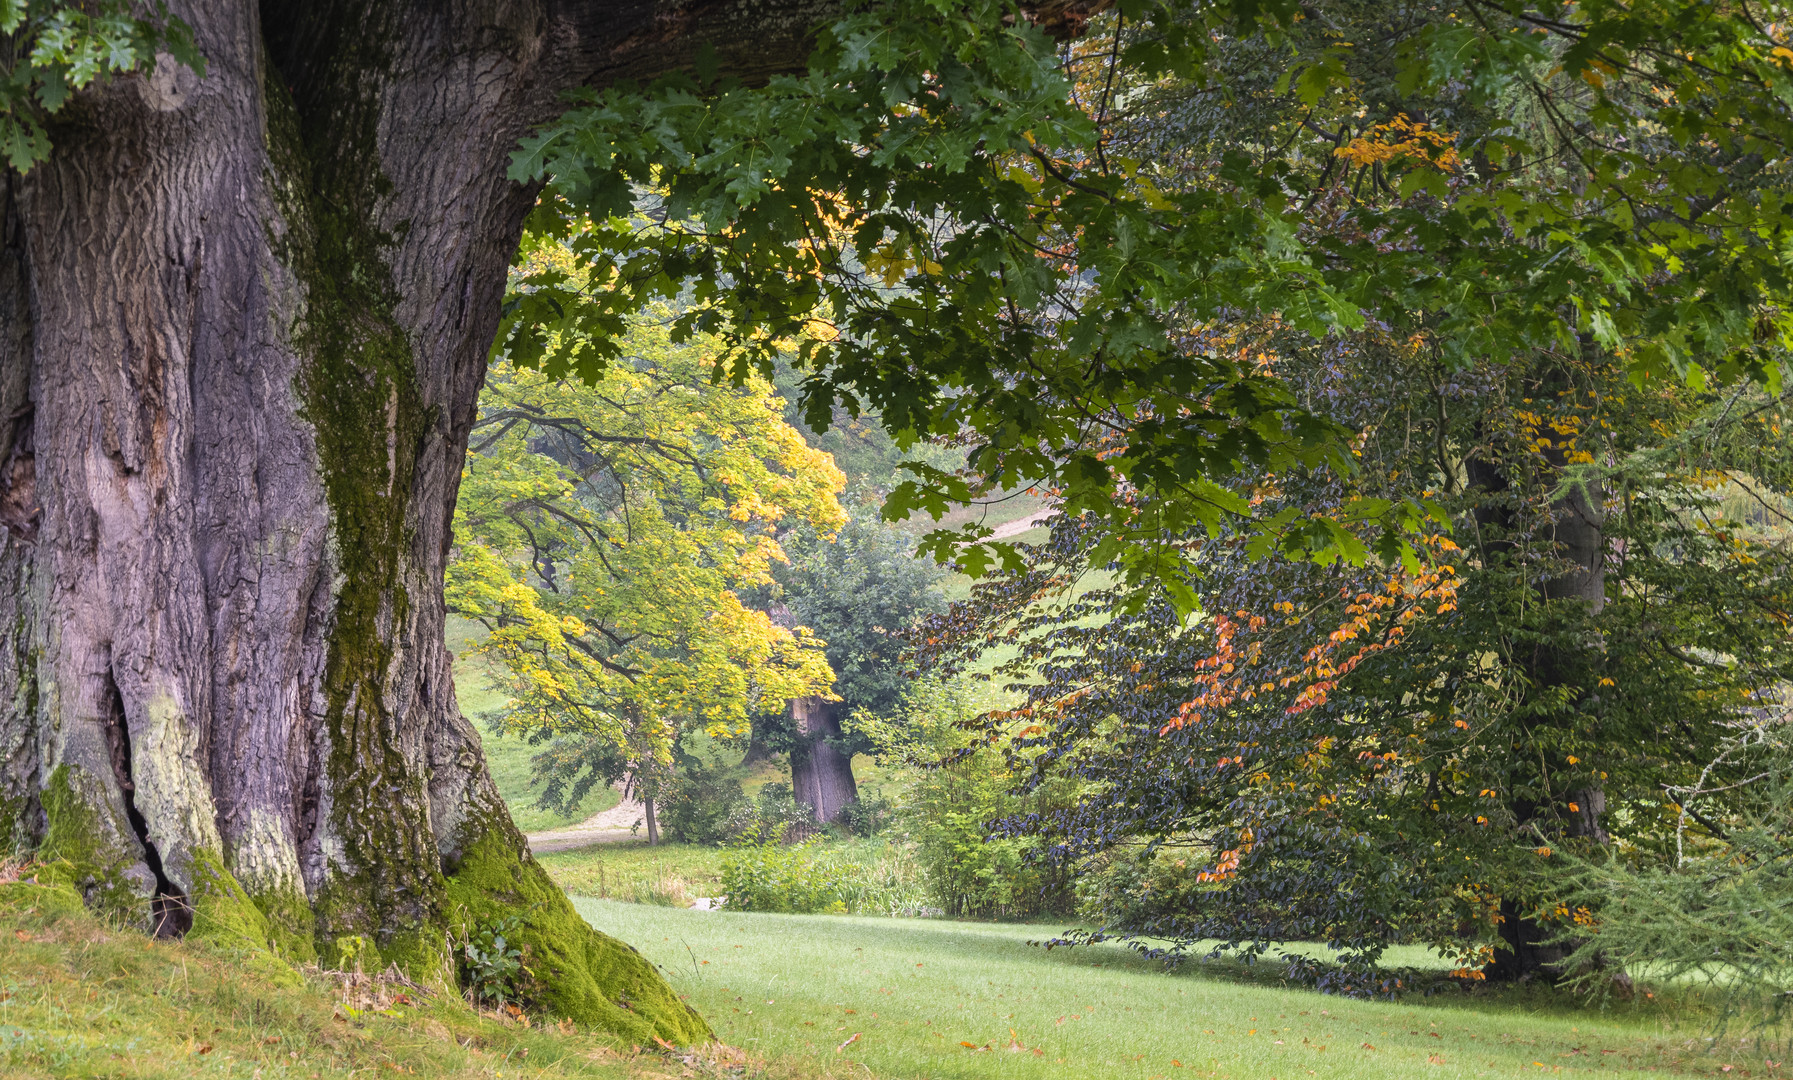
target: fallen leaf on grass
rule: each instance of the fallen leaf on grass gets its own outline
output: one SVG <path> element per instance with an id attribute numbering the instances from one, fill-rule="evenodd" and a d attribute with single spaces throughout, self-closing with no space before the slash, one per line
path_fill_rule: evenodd
<path id="1" fill-rule="evenodd" d="M 15 930 L 14 933 L 16 938 L 22 942 L 30 941 L 30 936 L 25 930 Z"/>
<path id="2" fill-rule="evenodd" d="M 214 1048 L 212 1044 L 208 1043 L 202 1043 L 197 1049 L 197 1053 L 201 1055 L 209 1054 Z"/>
<path id="3" fill-rule="evenodd" d="M 1362 1049 L 1374 1050 L 1376 1049 L 1373 1044 L 1365 1041 L 1362 1045 Z"/>
<path id="4" fill-rule="evenodd" d="M 1445 1064 L 1445 1060 L 1443 1056 L 1438 1054 L 1430 1054 L 1427 1060 L 1428 1064 L 1439 1065 Z"/>
<path id="5" fill-rule="evenodd" d="M 856 1032 L 837 1046 L 837 1052 L 844 1051 L 845 1048 L 851 1045 L 860 1039 L 862 1033 Z"/>

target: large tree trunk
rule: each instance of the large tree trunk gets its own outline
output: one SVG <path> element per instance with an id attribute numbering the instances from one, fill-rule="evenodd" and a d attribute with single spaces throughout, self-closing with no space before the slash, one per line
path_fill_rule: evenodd
<path id="1" fill-rule="evenodd" d="M 1550 505 L 1551 541 L 1563 566 L 1562 572 L 1542 582 L 1539 591 L 1544 600 L 1579 602 L 1590 615 L 1598 615 L 1605 605 L 1605 550 L 1603 492 L 1596 483 L 1561 491 Z M 1499 932 L 1504 944 L 1486 971 L 1490 980 L 1515 981 L 1539 975 L 1553 977 L 1570 948 L 1549 942 L 1554 930 L 1528 916 L 1526 906 L 1510 898 L 1502 898 Z M 1569 705 L 1559 722 L 1567 724 L 1581 723 L 1578 705 L 1589 692 L 1585 683 L 1589 654 L 1600 650 L 1600 642 L 1558 634 L 1539 644 L 1524 662 L 1534 695 L 1569 689 Z M 1542 819 L 1560 823 L 1562 837 L 1606 843 L 1608 837 L 1600 822 L 1606 803 L 1604 791 L 1596 786 L 1563 789 L 1556 805 L 1547 807 L 1531 802 L 1516 802 L 1512 809 L 1520 824 Z M 1472 480 L 1489 491 L 1505 490 L 1507 481 L 1485 465 L 1471 470 Z M 1545 452 L 1555 480 L 1566 466 L 1566 452 L 1559 447 Z M 1553 761 L 1553 772 L 1571 772 L 1568 761 Z"/>
<path id="2" fill-rule="evenodd" d="M 812 696 L 796 700 L 791 704 L 793 745 L 789 755 L 795 800 L 808 806 L 818 824 L 837 821 L 845 807 L 858 799 L 850 759 L 838 746 L 842 733 L 834 703 Z"/>
<path id="3" fill-rule="evenodd" d="M 165 58 L 155 71 L 79 95 L 57 116 L 50 161 L 0 183 L 0 717 L 0 847 L 31 846 L 95 904 L 167 933 L 212 934 L 330 960 L 364 945 L 425 975 L 449 975 L 451 938 L 470 921 L 529 909 L 537 970 L 549 974 L 544 1006 L 636 1035 L 690 1041 L 706 1031 L 633 952 L 587 930 L 529 857 L 488 776 L 477 735 L 455 706 L 441 592 L 453 502 L 510 260 L 535 194 L 504 179 L 509 150 L 576 85 L 656 74 L 711 43 L 724 68 L 749 75 L 792 65 L 819 7 L 800 0 L 754 5 L 535 2 L 238 4 L 193 0 L 172 5 L 193 27 L 210 69 L 203 80 Z"/>

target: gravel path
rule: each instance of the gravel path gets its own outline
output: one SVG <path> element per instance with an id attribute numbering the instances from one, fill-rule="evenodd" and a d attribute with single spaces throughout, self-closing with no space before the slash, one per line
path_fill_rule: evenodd
<path id="1" fill-rule="evenodd" d="M 1056 511 L 1055 507 L 1039 511 L 1032 515 L 995 527 L 989 539 L 998 540 L 1014 537 L 1045 523 Z"/>
<path id="2" fill-rule="evenodd" d="M 542 854 L 631 839 L 636 835 L 631 829 L 635 822 L 643 818 L 644 810 L 642 804 L 632 799 L 625 799 L 613 808 L 598 813 L 584 821 L 567 828 L 525 834 L 533 854 Z"/>

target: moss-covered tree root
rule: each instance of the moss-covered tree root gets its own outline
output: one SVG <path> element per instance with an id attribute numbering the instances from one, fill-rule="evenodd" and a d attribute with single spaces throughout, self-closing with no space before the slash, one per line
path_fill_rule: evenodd
<path id="1" fill-rule="evenodd" d="M 448 903 L 457 936 L 475 927 L 521 914 L 521 924 L 515 934 L 533 976 L 533 1006 L 647 1045 L 657 1038 L 676 1045 L 691 1045 L 711 1038 L 709 1025 L 674 993 L 653 965 L 631 947 L 590 927 L 534 859 L 505 842 L 505 830 L 491 829 L 464 855 L 448 882 Z"/>

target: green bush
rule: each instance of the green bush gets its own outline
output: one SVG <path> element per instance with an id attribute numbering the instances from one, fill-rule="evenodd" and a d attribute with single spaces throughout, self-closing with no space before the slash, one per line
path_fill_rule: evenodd
<path id="1" fill-rule="evenodd" d="M 894 716 L 887 719 L 857 712 L 849 722 L 872 738 L 882 760 L 916 766 L 917 776 L 902 794 L 895 821 L 912 844 L 930 895 L 948 914 L 976 917 L 1019 918 L 1068 912 L 1072 907 L 1068 874 L 1044 861 L 1037 838 L 993 836 L 993 826 L 998 820 L 1041 812 L 1069 796 L 1057 788 L 1027 797 L 1011 793 L 1017 781 L 1005 757 L 963 726 L 993 705 L 986 692 L 972 685 L 919 681 Z"/>
<path id="2" fill-rule="evenodd" d="M 735 848 L 723 859 L 722 884 L 726 907 L 731 910 L 786 913 L 846 912 L 847 906 L 842 894 L 846 884 L 838 869 L 831 862 L 817 858 L 819 844 L 814 839 L 794 846 L 782 846 L 776 838 Z"/>
<path id="3" fill-rule="evenodd" d="M 527 966 L 525 948 L 517 940 L 519 930 L 527 913 L 520 913 L 501 919 L 480 921 L 469 929 L 458 950 L 457 962 L 461 983 L 475 1000 L 500 1006 L 523 997 L 526 986 L 533 974 Z"/>
<path id="4" fill-rule="evenodd" d="M 1021 918 L 1065 910 L 1064 883 L 1038 857 L 1039 839 L 991 836 L 991 822 L 1021 809 L 1007 792 L 1012 780 L 994 753 L 982 749 L 956 762 L 933 771 L 912 787 L 908 827 L 932 895 L 950 914 L 977 917 Z"/>
<path id="5" fill-rule="evenodd" d="M 664 795 L 659 820 L 667 838 L 678 842 L 708 845 L 720 845 L 733 839 L 755 820 L 753 804 L 745 794 L 738 780 L 724 776 L 721 770 L 695 765 L 687 769 L 678 778 L 669 795 Z"/>
<path id="6" fill-rule="evenodd" d="M 775 782 L 764 785 L 754 803 L 755 816 L 753 822 L 759 834 L 769 838 L 779 838 L 788 835 L 794 828 L 804 833 L 814 832 L 815 826 L 813 812 L 810 807 L 797 801 L 789 784 Z M 748 830 L 742 830 L 741 835 L 746 835 Z"/>
<path id="7" fill-rule="evenodd" d="M 843 808 L 841 821 L 856 836 L 871 837 L 883 832 L 892 822 L 897 807 L 894 801 L 884 796 L 881 791 L 870 793 L 862 790 L 858 799 Z"/>

